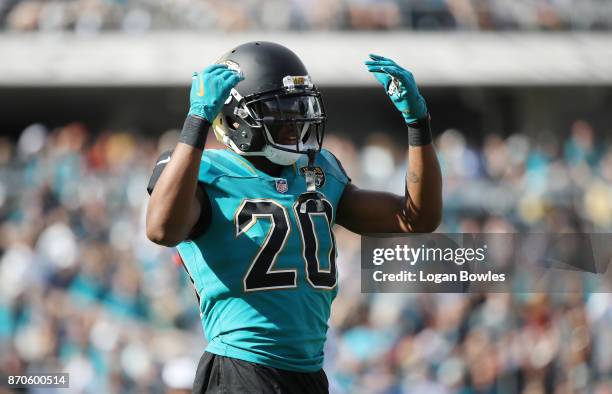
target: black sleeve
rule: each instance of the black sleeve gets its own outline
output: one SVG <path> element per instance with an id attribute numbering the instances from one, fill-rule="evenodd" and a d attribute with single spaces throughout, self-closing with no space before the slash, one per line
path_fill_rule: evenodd
<path id="1" fill-rule="evenodd" d="M 172 150 L 167 150 L 162 153 L 158 158 L 147 186 L 147 191 L 150 196 L 154 188 L 165 167 L 169 161 L 172 154 Z"/>
<path id="2" fill-rule="evenodd" d="M 196 192 L 201 205 L 201 211 L 200 216 L 197 221 L 187 239 L 194 239 L 206 232 L 210 224 L 211 218 L 211 212 L 212 210 L 210 200 L 207 194 L 203 183 L 198 182 L 197 188 L 200 190 Z M 147 191 L 150 196 L 158 180 L 167 164 L 170 160 L 172 154 L 172 150 L 169 150 L 162 153 L 157 160 L 151 176 L 147 186 Z"/>

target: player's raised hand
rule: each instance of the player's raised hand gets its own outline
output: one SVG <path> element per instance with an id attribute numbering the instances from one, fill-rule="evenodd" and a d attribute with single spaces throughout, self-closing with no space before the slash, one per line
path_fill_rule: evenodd
<path id="1" fill-rule="evenodd" d="M 203 118 L 212 123 L 220 111 L 230 92 L 244 77 L 241 73 L 229 69 L 227 65 L 223 64 L 215 64 L 206 68 L 200 73 L 194 72 L 192 79 L 192 83 L 190 95 L 190 105 L 189 114 Z"/>
<path id="2" fill-rule="evenodd" d="M 390 59 L 378 55 L 370 54 L 370 60 L 364 62 L 368 69 L 374 76 L 385 88 L 389 96 L 396 107 L 402 114 L 407 125 L 427 116 L 427 109 L 425 101 L 421 95 L 411 72 L 403 68 Z"/>

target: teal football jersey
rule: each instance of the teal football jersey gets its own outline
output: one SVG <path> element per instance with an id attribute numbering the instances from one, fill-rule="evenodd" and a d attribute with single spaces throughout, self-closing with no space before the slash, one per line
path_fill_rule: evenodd
<path id="1" fill-rule="evenodd" d="M 306 155 L 294 165 L 285 167 L 279 177 L 272 177 L 258 170 L 244 158 L 229 150 L 206 150 L 202 157 L 198 180 L 204 184 L 212 206 L 211 224 L 203 235 L 179 244 L 178 250 L 199 296 L 203 328 L 209 343 L 205 351 L 282 369 L 303 372 L 314 372 L 322 367 L 324 345 L 332 302 L 337 292 L 336 247 L 332 229 L 339 200 L 349 179 L 337 160 L 330 152 L 323 150 L 317 155 L 314 167 L 308 168 Z M 321 203 L 311 200 L 304 204 L 298 203 L 298 196 L 307 191 L 306 174 L 314 177 L 317 191 L 325 196 Z"/>

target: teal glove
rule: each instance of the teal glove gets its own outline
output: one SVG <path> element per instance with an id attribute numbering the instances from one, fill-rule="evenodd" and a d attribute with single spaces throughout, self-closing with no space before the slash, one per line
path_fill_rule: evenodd
<path id="1" fill-rule="evenodd" d="M 401 112 L 404 119 L 407 124 L 414 123 L 427 116 L 427 109 L 425 101 L 421 95 L 411 72 L 398 65 L 392 60 L 378 55 L 370 54 L 371 60 L 365 61 L 368 71 L 372 72 L 375 78 L 383 85 L 396 108 Z"/>
<path id="2" fill-rule="evenodd" d="M 200 73 L 194 72 L 192 79 L 192 83 L 190 95 L 190 104 L 189 115 L 193 115 L 205 119 L 210 123 L 212 123 L 220 111 L 231 91 L 244 77 L 241 73 L 231 70 L 224 64 L 215 64 L 206 68 Z"/>

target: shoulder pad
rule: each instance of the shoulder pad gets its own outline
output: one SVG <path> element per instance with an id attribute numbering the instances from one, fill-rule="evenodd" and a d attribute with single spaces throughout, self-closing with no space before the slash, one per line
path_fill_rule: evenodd
<path id="1" fill-rule="evenodd" d="M 340 162 L 335 155 L 326 149 L 322 149 L 318 156 L 319 156 L 316 161 L 324 165 L 325 171 L 329 173 L 343 183 L 347 183 L 351 182 L 351 179 L 346 172 Z"/>
<path id="2" fill-rule="evenodd" d="M 257 177 L 258 175 L 251 164 L 245 159 L 225 149 L 211 149 L 204 151 L 202 156 L 199 175 L 199 181 L 210 184 L 220 177 L 224 176 L 235 177 Z"/>

